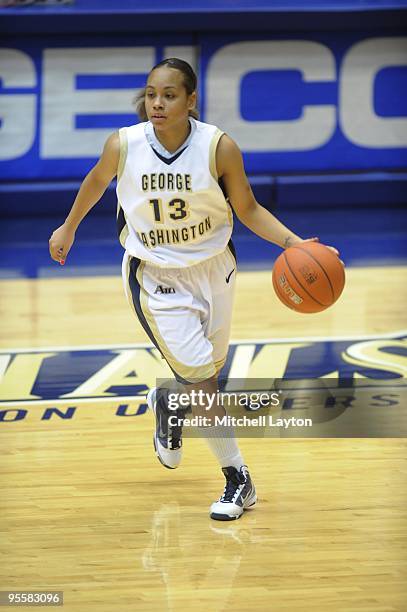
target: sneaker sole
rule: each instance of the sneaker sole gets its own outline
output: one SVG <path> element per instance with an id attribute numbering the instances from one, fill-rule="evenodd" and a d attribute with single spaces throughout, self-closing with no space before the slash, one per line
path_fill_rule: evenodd
<path id="1" fill-rule="evenodd" d="M 248 505 L 243 507 L 243 509 L 242 513 L 237 516 L 233 516 L 225 514 L 213 513 L 210 514 L 210 518 L 214 520 L 223 521 L 231 521 L 239 519 L 244 513 L 244 511 L 251 509 L 252 507 L 256 505 L 257 501 L 257 494 L 254 499 L 248 503 Z"/>

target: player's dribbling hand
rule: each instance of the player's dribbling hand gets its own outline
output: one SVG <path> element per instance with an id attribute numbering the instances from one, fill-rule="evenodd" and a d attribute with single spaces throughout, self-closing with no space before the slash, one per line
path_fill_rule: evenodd
<path id="1" fill-rule="evenodd" d="M 339 251 L 334 247 L 327 245 L 323 245 L 325 246 L 333 252 L 339 259 Z M 303 242 L 319 242 L 319 238 L 317 237 L 311 237 L 313 238 L 305 239 L 304 238 Z M 345 266 L 344 262 L 340 259 L 341 264 L 344 266 Z"/>
<path id="2" fill-rule="evenodd" d="M 70 228 L 64 224 L 54 231 L 49 241 L 49 249 L 51 258 L 63 265 L 65 264 L 66 258 L 70 250 L 75 238 L 75 232 Z"/>

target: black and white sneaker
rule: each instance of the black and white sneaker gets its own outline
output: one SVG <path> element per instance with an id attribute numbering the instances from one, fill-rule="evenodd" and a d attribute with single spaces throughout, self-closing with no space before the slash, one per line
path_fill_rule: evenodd
<path id="1" fill-rule="evenodd" d="M 166 390 L 162 389 L 152 388 L 147 395 L 147 403 L 149 407 L 154 413 L 156 421 L 156 426 L 153 438 L 153 441 L 156 455 L 163 466 L 169 469 L 173 469 L 177 468 L 181 461 L 182 455 L 182 422 L 185 414 L 185 410 L 172 410 L 168 409 L 166 399 Z M 177 425 L 172 427 L 169 422 L 169 417 L 176 417 Z"/>
<path id="2" fill-rule="evenodd" d="M 234 466 L 221 468 L 226 480 L 226 484 L 223 494 L 218 501 L 213 503 L 210 510 L 210 518 L 223 521 L 237 520 L 242 515 L 245 510 L 255 505 L 257 500 L 256 490 L 252 482 L 246 465 L 237 470 Z"/>

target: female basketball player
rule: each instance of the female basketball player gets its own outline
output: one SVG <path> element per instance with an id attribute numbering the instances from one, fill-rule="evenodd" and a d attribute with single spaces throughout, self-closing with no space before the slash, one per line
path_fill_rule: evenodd
<path id="1" fill-rule="evenodd" d="M 284 248 L 302 241 L 256 201 L 245 173 L 241 153 L 235 141 L 215 127 L 196 120 L 196 75 L 185 61 L 173 58 L 162 61 L 152 69 L 137 110 L 143 123 L 119 130 L 108 138 L 100 159 L 84 180 L 65 223 L 51 234 L 50 255 L 56 261 L 63 265 L 73 243 L 79 223 L 102 196 L 112 179 L 117 175 L 118 227 L 120 240 L 125 250 L 122 269 L 126 295 L 146 332 L 164 357 L 177 379 L 190 393 L 201 390 L 215 397 L 217 389 L 217 376 L 227 357 L 236 271 L 235 253 L 231 242 L 232 224 L 231 206 L 242 223 L 259 236 Z M 211 518 L 219 520 L 232 520 L 240 517 L 245 509 L 256 504 L 256 493 L 231 428 L 209 421 L 212 427 L 204 429 L 207 443 L 219 462 L 226 479 L 226 486 L 220 499 L 211 506 Z M 181 458 L 182 410 L 168 410 L 168 393 L 151 389 L 146 400 L 156 416 L 154 443 L 157 456 L 164 466 L 173 469 L 179 465 Z M 225 410 L 215 402 L 208 413 L 208 401 L 191 404 L 193 414 L 200 416 L 224 416 Z M 220 186 L 221 180 L 227 195 L 227 201 Z"/>

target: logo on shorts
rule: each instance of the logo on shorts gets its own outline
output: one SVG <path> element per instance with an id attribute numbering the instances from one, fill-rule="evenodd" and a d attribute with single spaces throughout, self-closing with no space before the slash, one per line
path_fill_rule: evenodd
<path id="1" fill-rule="evenodd" d="M 229 283 L 231 277 L 235 269 L 233 268 L 231 272 L 230 272 L 226 278 L 226 283 Z"/>
<path id="2" fill-rule="evenodd" d="M 164 294 L 173 294 L 175 293 L 175 289 L 172 287 L 166 287 L 161 285 L 157 285 L 156 289 L 154 292 L 156 295 L 157 293 Z"/>

